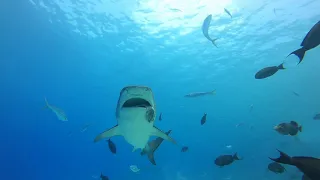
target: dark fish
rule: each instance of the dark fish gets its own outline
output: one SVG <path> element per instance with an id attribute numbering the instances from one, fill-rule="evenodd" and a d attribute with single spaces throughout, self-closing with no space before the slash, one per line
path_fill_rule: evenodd
<path id="1" fill-rule="evenodd" d="M 298 92 L 293 91 L 293 94 L 298 97 L 300 97 L 300 94 L 296 93 Z"/>
<path id="2" fill-rule="evenodd" d="M 101 179 L 102 180 L 109 180 L 108 176 L 106 176 L 101 173 L 100 177 Z"/>
<path id="3" fill-rule="evenodd" d="M 299 57 L 299 60 L 298 65 L 302 61 L 306 52 L 307 51 L 316 47 L 320 44 L 320 21 L 318 21 L 311 29 L 304 38 L 300 46 L 302 46 L 303 47 L 299 49 L 292 52 L 287 56 L 289 56 L 292 54 L 294 54 Z"/>
<path id="4" fill-rule="evenodd" d="M 224 7 L 224 11 L 232 18 L 232 16 L 230 12 L 225 8 Z"/>
<path id="5" fill-rule="evenodd" d="M 269 164 L 268 167 L 269 170 L 277 174 L 280 174 L 284 172 L 285 171 L 287 170 L 280 164 L 276 162 L 273 162 Z"/>
<path id="6" fill-rule="evenodd" d="M 215 95 L 216 94 L 216 90 L 212 90 L 214 91 L 206 92 L 196 92 L 185 95 L 184 97 L 196 97 L 208 95 Z"/>
<path id="7" fill-rule="evenodd" d="M 312 180 L 304 174 L 302 177 L 302 180 Z"/>
<path id="8" fill-rule="evenodd" d="M 281 123 L 278 125 L 274 127 L 274 131 L 275 130 L 279 133 L 283 135 L 287 135 L 294 136 L 298 134 L 298 132 L 302 132 L 302 126 L 299 126 L 297 122 L 293 121 L 289 122 L 291 123 Z"/>
<path id="9" fill-rule="evenodd" d="M 320 120 L 320 114 L 316 114 L 313 118 L 315 120 Z"/>
<path id="10" fill-rule="evenodd" d="M 189 148 L 187 146 L 183 146 L 185 147 L 182 147 L 181 152 L 185 152 L 188 151 Z"/>
<path id="11" fill-rule="evenodd" d="M 158 148 L 160 146 L 164 139 L 159 137 L 154 140 L 147 143 L 149 144 L 142 150 L 140 154 L 142 155 L 140 156 L 142 156 L 146 154 L 148 155 L 148 158 L 150 162 L 154 165 L 156 165 L 156 163 L 154 159 L 154 153 Z M 165 133 L 168 135 L 171 133 L 171 130 Z"/>
<path id="12" fill-rule="evenodd" d="M 237 155 L 237 153 L 233 154 L 235 155 L 222 155 L 215 159 L 215 164 L 218 166 L 223 167 L 223 166 L 232 164 L 235 160 L 240 160 L 240 159 Z"/>
<path id="13" fill-rule="evenodd" d="M 116 145 L 110 140 L 112 139 L 109 139 L 107 140 L 110 151 L 114 154 L 116 154 Z"/>
<path id="14" fill-rule="evenodd" d="M 207 115 L 206 112 L 201 119 L 201 125 L 205 124 Z"/>
<path id="15" fill-rule="evenodd" d="M 277 72 L 279 71 L 277 70 L 281 70 L 286 69 L 283 66 L 283 64 L 278 65 L 280 66 L 276 66 L 266 67 L 258 71 L 255 75 L 255 79 L 263 79 L 269 77 L 273 75 Z"/>
<path id="16" fill-rule="evenodd" d="M 279 163 L 286 164 L 290 165 L 295 166 L 307 176 L 311 180 L 320 180 L 320 159 L 315 158 L 311 157 L 302 157 L 304 156 L 296 157 L 291 157 L 284 153 L 278 150 L 280 153 L 280 157 L 278 158 L 269 158 L 272 160 Z"/>
<path id="17" fill-rule="evenodd" d="M 159 121 L 163 120 L 162 119 L 162 113 L 160 113 L 159 117 Z"/>

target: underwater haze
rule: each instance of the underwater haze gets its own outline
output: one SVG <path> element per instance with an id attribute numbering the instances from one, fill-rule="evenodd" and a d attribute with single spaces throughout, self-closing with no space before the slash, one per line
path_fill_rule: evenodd
<path id="1" fill-rule="evenodd" d="M 301 64 L 296 65 L 298 57 L 288 54 L 297 49 L 307 33 L 320 19 L 320 0 L 118 0 L 1 0 L 0 5 L 0 95 L 1 179 L 16 180 L 20 179 L 37 180 L 99 180 L 101 172 L 111 180 L 244 180 L 253 179 L 300 180 L 303 174 L 295 167 L 284 165 L 287 171 L 282 174 L 276 174 L 267 170 L 270 158 L 279 156 L 278 149 L 292 156 L 305 156 L 320 157 L 320 121 L 312 119 L 320 110 L 320 60 L 320 46 L 307 52 Z M 132 153 L 132 147 L 122 136 L 112 137 L 117 149 L 116 155 L 111 153 L 105 140 L 95 143 L 94 138 L 103 131 L 117 124 L 115 113 L 120 91 L 123 87 L 132 85 L 148 86 L 153 90 L 157 111 L 155 125 L 164 132 L 172 130 L 170 136 L 176 140 L 179 146 L 165 140 L 154 154 L 157 165 L 151 164 L 146 156 L 140 156 L 140 149 Z M 278 123 L 296 121 L 304 130 L 294 137 L 281 135 L 273 129 Z M 278 65 L 284 62 L 287 68 L 266 79 L 255 79 L 255 73 L 264 67 Z M 221 168 L 213 163 L 219 155 L 236 154 L 243 159 Z M 203 36 L 201 28 L 204 20 L 209 14 L 213 14 L 208 34 L 216 39 L 217 48 Z M 54 112 L 47 108 L 45 98 L 52 104 L 65 112 L 68 121 L 59 119 Z M 209 92 L 214 90 L 216 94 L 190 98 L 184 96 L 196 92 Z M 201 125 L 200 121 L 204 113 L 208 115 L 205 124 Z M 129 168 L 134 164 L 141 170 L 135 173 Z M 181 146 L 188 146 L 187 152 L 181 152 Z M 232 18 L 225 12 L 224 7 L 232 14 Z M 162 121 L 157 119 L 162 112 Z"/>

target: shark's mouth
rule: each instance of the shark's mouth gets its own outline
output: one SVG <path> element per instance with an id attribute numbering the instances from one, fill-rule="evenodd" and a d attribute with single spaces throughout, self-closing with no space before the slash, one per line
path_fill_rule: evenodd
<path id="1" fill-rule="evenodd" d="M 122 106 L 122 108 L 138 107 L 145 107 L 143 108 L 151 107 L 151 105 L 147 100 L 140 98 L 132 98 L 130 99 L 129 99 L 126 101 L 125 102 Z"/>

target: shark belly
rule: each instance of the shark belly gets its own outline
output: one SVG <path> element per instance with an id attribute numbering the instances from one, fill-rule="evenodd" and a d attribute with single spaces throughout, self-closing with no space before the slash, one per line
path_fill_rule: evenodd
<path id="1" fill-rule="evenodd" d="M 146 118 L 146 109 L 144 108 L 133 108 L 131 109 L 123 109 L 119 118 L 118 121 L 119 130 L 126 141 L 134 147 L 133 152 L 137 149 L 144 149 L 147 144 L 149 139 L 152 134 L 153 128 L 153 122 L 149 122 Z"/>

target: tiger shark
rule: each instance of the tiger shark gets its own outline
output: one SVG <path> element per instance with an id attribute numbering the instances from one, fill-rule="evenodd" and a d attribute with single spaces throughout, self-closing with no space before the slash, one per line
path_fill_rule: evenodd
<path id="1" fill-rule="evenodd" d="M 141 155 L 143 155 L 147 154 L 149 161 L 154 165 L 156 165 L 156 163 L 154 159 L 154 153 L 158 148 L 164 140 L 164 139 L 159 137 L 154 140 L 149 142 L 148 141 L 148 146 L 147 146 L 142 150 Z M 168 135 L 171 133 L 171 130 L 165 133 Z"/>
<path id="2" fill-rule="evenodd" d="M 97 142 L 101 140 L 106 138 L 110 138 L 114 136 L 123 136 L 126 141 L 133 146 L 132 152 L 138 149 L 142 149 L 146 147 L 150 136 L 156 136 L 172 142 L 172 143 L 176 144 L 175 140 L 166 134 L 156 127 L 154 125 L 156 114 L 156 107 L 153 93 L 151 88 L 143 86 L 127 86 L 121 90 L 116 109 L 116 115 L 117 125 L 109 129 L 108 129 L 96 136 L 93 142 Z"/>

